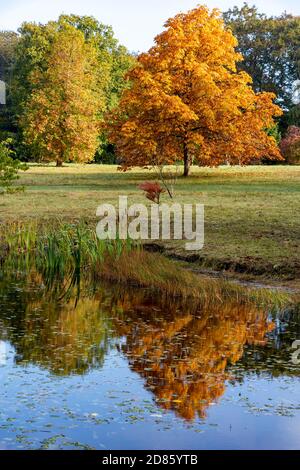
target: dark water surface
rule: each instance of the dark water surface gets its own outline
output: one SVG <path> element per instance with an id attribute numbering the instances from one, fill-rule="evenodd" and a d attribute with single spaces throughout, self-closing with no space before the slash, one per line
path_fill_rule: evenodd
<path id="1" fill-rule="evenodd" d="M 0 279 L 0 449 L 287 449 L 300 448 L 300 366 L 292 362 L 292 342 L 300 339 L 300 314 L 294 311 L 270 313 L 265 308 L 231 302 L 200 306 L 153 297 L 152 293 L 141 290 L 122 290 L 115 286 L 82 287 L 78 299 L 72 291 L 62 296 L 59 289 L 48 292 L 37 274 L 28 278 Z"/>

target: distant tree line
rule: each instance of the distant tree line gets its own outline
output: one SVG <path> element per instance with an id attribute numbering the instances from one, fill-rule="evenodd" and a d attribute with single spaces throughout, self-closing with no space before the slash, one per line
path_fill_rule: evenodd
<path id="1" fill-rule="evenodd" d="M 266 91 L 275 93 L 277 97 L 276 101 L 285 111 L 279 122 L 280 131 L 285 132 L 289 125 L 300 126 L 300 104 L 293 102 L 293 95 L 300 77 L 300 16 L 295 16 L 285 13 L 277 17 L 268 17 L 264 14 L 259 13 L 255 6 L 250 6 L 245 3 L 241 8 L 234 7 L 223 14 L 225 24 L 231 28 L 238 41 L 238 50 L 243 55 L 243 59 L 238 66 L 240 70 L 244 70 L 252 77 L 254 90 L 258 92 Z"/>

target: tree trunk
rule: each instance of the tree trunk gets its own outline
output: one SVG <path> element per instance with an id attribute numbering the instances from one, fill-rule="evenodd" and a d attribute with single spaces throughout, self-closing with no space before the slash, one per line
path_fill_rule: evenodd
<path id="1" fill-rule="evenodd" d="M 63 165 L 63 160 L 61 158 L 57 158 L 56 163 L 56 167 L 62 167 Z"/>
<path id="2" fill-rule="evenodd" d="M 183 176 L 186 177 L 189 175 L 190 163 L 189 158 L 187 145 L 185 143 L 184 146 L 184 172 Z"/>

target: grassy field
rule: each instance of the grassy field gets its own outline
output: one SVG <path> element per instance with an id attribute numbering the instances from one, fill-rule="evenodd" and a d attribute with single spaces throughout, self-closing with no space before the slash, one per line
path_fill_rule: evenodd
<path id="1" fill-rule="evenodd" d="M 167 254 L 184 259 L 189 258 L 193 260 L 196 266 L 242 273 L 257 276 L 284 277 L 292 279 L 300 278 L 300 166 L 253 166 L 249 167 L 222 167 L 217 169 L 193 168 L 189 179 L 179 178 L 176 187 L 175 201 L 186 203 L 203 203 L 205 207 L 205 245 L 199 254 L 184 251 L 184 242 L 180 241 L 165 243 L 165 249 Z M 148 170 L 136 170 L 125 173 L 118 172 L 116 166 L 86 165 L 68 165 L 59 169 L 52 166 L 33 166 L 21 178 L 19 183 L 26 186 L 26 192 L 0 196 L 0 222 L 17 221 L 60 219 L 72 221 L 84 218 L 92 223 L 96 222 L 95 212 L 98 205 L 104 202 L 118 203 L 118 195 L 127 195 L 130 203 L 147 201 L 137 186 L 141 182 L 155 177 Z M 165 202 L 171 201 L 164 195 Z"/>

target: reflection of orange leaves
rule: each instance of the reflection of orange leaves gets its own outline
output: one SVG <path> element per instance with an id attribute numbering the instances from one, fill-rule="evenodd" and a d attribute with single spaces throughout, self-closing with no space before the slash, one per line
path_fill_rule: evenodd
<path id="1" fill-rule="evenodd" d="M 167 305 L 163 304 L 160 310 L 152 310 L 146 304 L 144 309 L 139 300 L 137 310 L 126 311 L 126 324 L 118 320 L 116 327 L 119 334 L 126 335 L 126 344 L 122 347 L 128 358 L 133 369 L 144 377 L 149 388 L 153 391 L 159 404 L 166 409 L 173 409 L 182 417 L 189 420 L 194 418 L 196 413 L 201 417 L 205 417 L 205 411 L 209 404 L 219 399 L 225 391 L 225 382 L 230 378 L 226 370 L 229 365 L 238 361 L 243 356 L 243 349 L 246 344 L 263 344 L 266 333 L 274 328 L 273 323 L 268 322 L 266 314 L 253 306 L 228 303 L 191 313 L 188 303 L 184 314 L 179 313 L 177 305 L 169 301 Z"/>
<path id="2" fill-rule="evenodd" d="M 173 410 L 182 418 L 192 421 L 196 416 L 204 417 L 210 404 L 220 399 L 224 393 L 227 380 L 231 379 L 227 368 L 241 359 L 246 344 L 264 344 L 266 334 L 274 329 L 274 323 L 269 321 L 267 313 L 251 304 L 232 301 L 197 304 L 197 300 L 173 300 L 162 296 L 158 298 L 142 290 L 131 292 L 127 287 L 125 292 L 116 288 L 112 291 L 104 286 L 91 298 L 81 298 L 74 309 L 75 298 L 71 298 L 64 303 L 49 302 L 44 296 L 45 291 L 38 295 L 35 301 L 29 300 L 22 322 L 23 334 L 14 339 L 14 346 L 24 361 L 33 361 L 47 367 L 56 374 L 85 373 L 91 365 L 102 364 L 109 337 L 123 338 L 118 347 L 127 358 L 131 368 L 143 378 L 147 387 L 152 391 L 159 406 L 169 410 Z M 31 272 L 31 281 L 41 283 L 40 275 Z M 10 327 L 6 331 L 14 331 Z"/>

